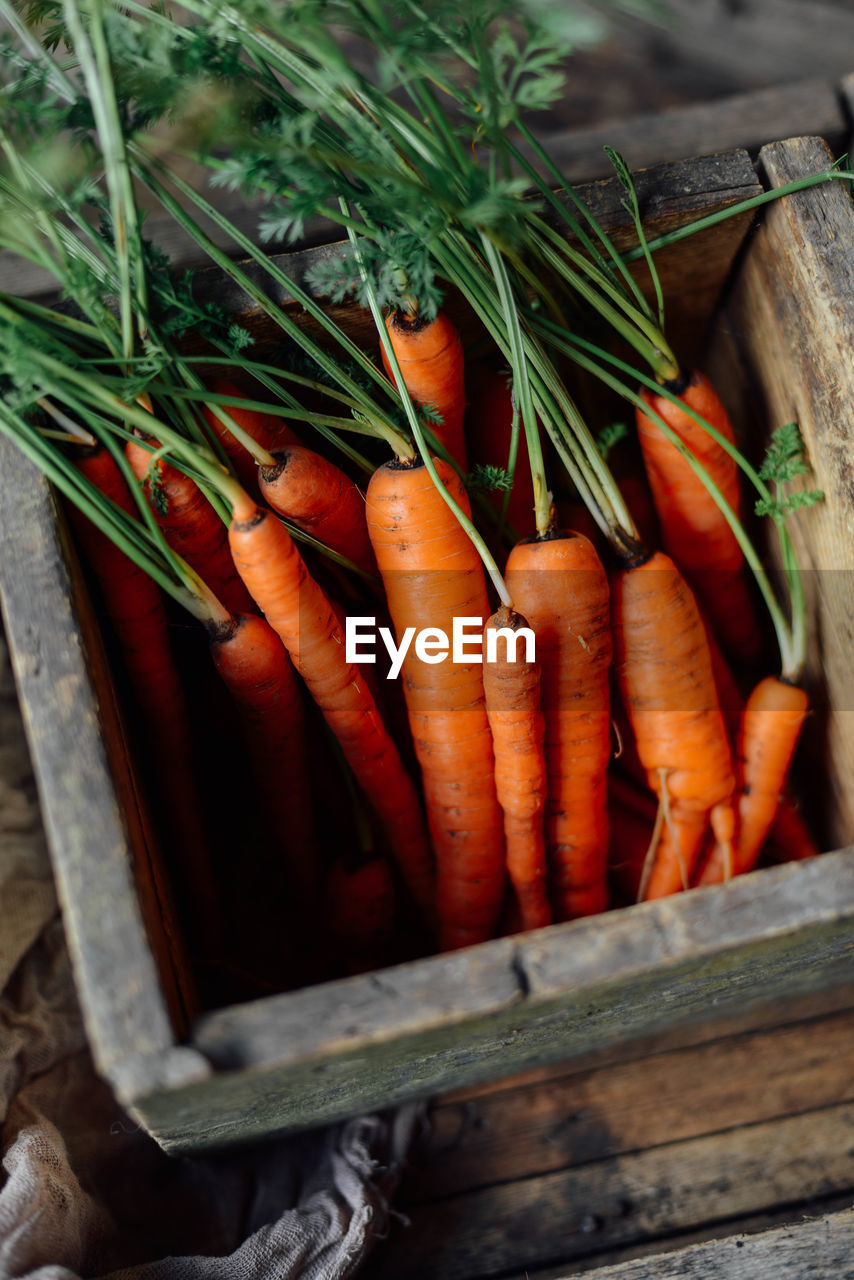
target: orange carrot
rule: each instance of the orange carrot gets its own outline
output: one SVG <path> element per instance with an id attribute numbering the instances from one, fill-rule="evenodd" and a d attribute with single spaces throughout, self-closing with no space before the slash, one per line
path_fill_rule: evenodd
<path id="1" fill-rule="evenodd" d="M 308 571 L 286 529 L 274 514 L 258 507 L 244 492 L 236 497 L 229 541 L 237 569 L 253 598 L 279 636 L 338 741 L 355 776 L 385 828 L 391 848 L 413 897 L 428 919 L 434 908 L 434 876 L 431 854 L 416 793 L 358 667 L 346 661 L 345 638 L 328 599 Z"/>
<path id="2" fill-rule="evenodd" d="M 263 448 L 270 451 L 300 442 L 298 438 L 287 424 L 278 416 L 232 406 L 224 406 L 225 412 L 250 436 Z M 203 404 L 201 411 L 206 423 L 213 434 L 219 441 L 242 485 L 252 494 L 257 494 L 257 464 L 242 444 L 235 438 L 210 405 Z M 213 394 L 248 399 L 252 398 L 226 378 L 218 377 L 208 381 L 207 390 Z"/>
<path id="3" fill-rule="evenodd" d="M 573 533 L 517 544 L 508 560 L 505 577 L 511 597 L 536 633 L 538 660 L 542 670 L 542 696 L 545 721 L 545 757 L 548 783 L 545 821 L 547 854 L 556 913 L 563 918 L 604 911 L 608 904 L 607 875 L 608 835 L 606 773 L 610 753 L 609 672 L 612 650 L 609 622 L 609 591 L 606 573 L 591 543 L 584 536 Z"/>
<path id="4" fill-rule="evenodd" d="M 213 662 L 235 701 L 242 719 L 259 799 L 266 815 L 268 829 L 275 839 L 275 850 L 284 860 L 298 911 L 314 915 L 319 887 L 319 854 L 311 801 L 311 786 L 307 761 L 306 727 L 298 679 L 282 642 L 266 621 L 254 615 L 236 617 L 211 629 L 210 644 Z"/>
<path id="5" fill-rule="evenodd" d="M 661 896 L 687 887 L 709 820 L 722 847 L 732 843 L 735 823 L 732 797 L 735 781 L 731 753 L 713 676 L 711 659 L 702 620 L 691 591 L 669 557 L 658 552 L 618 574 L 613 587 L 613 621 L 617 676 L 650 787 L 657 793 L 666 819 L 667 839 L 660 841 L 644 896 Z"/>
<path id="6" fill-rule="evenodd" d="M 441 311 L 433 321 L 425 321 L 419 314 L 411 315 L 398 310 L 388 316 L 386 326 L 406 387 L 415 402 L 440 416 L 442 422 L 430 425 L 436 436 L 463 470 L 467 469 L 467 454 L 464 434 L 465 392 L 463 351 L 460 337 L 452 321 Z M 393 378 L 384 348 L 381 355 L 386 372 Z"/>
<path id="7" fill-rule="evenodd" d="M 193 753 L 186 700 L 169 641 L 167 619 L 160 593 L 153 580 L 73 506 L 68 513 L 78 539 L 96 575 L 107 612 L 116 635 L 144 728 L 149 760 L 159 792 L 161 816 L 168 824 L 169 846 L 176 864 L 179 894 L 191 915 L 187 930 L 197 939 L 209 960 L 215 958 L 221 948 L 221 921 L 208 844 L 194 781 Z M 92 451 L 75 457 L 75 465 L 95 485 L 130 515 L 138 511 L 116 462 L 105 446 Z"/>
<path id="8" fill-rule="evenodd" d="M 403 663 L 404 690 L 414 743 L 423 777 L 428 816 L 438 863 L 438 898 L 441 946 L 446 950 L 487 940 L 496 928 L 504 890 L 502 813 L 496 796 L 491 735 L 485 708 L 481 664 L 475 660 L 431 662 L 421 658 L 410 645 Z M 376 470 L 367 491 L 367 524 L 399 643 L 407 629 L 436 628 L 450 638 L 455 617 L 473 619 L 472 632 L 480 633 L 489 610 L 483 569 L 478 553 L 442 497 L 424 464 L 392 462 Z M 439 476 L 467 515 L 468 503 L 460 481 L 448 464 L 437 461 Z"/>
<path id="9" fill-rule="evenodd" d="M 366 526 L 364 497 L 356 485 L 342 470 L 320 455 L 301 445 L 290 445 L 274 451 L 276 467 L 259 469 L 261 494 L 273 509 L 334 550 L 346 556 L 367 573 L 376 573 L 376 565 Z"/>
<path id="10" fill-rule="evenodd" d="M 743 573 L 743 554 L 733 532 L 703 484 L 674 444 L 668 439 L 656 421 L 637 410 L 636 421 L 646 469 L 661 524 L 663 544 L 690 583 L 707 612 L 713 628 L 728 651 L 746 663 L 753 663 L 761 651 L 762 639 Z M 701 462 L 737 516 L 741 510 L 737 465 L 708 432 L 671 400 L 644 388 L 642 398 L 658 413 Z M 679 395 L 682 403 L 702 415 L 729 441 L 734 443 L 734 433 L 724 407 L 709 381 L 700 372 L 693 372 Z"/>
<path id="11" fill-rule="evenodd" d="M 514 655 L 500 637 L 496 643 L 496 660 L 485 663 L 483 673 L 486 708 L 493 737 L 496 790 L 504 815 L 507 869 L 519 903 L 522 930 L 537 928 L 551 923 L 551 913 L 547 896 L 545 843 L 543 820 L 546 792 L 546 776 L 543 744 L 545 727 L 540 704 L 540 669 L 535 660 L 529 661 L 517 651 Z M 486 623 L 485 633 L 508 630 L 514 633 L 529 626 L 525 618 L 503 605 Z"/>
<path id="12" fill-rule="evenodd" d="M 813 838 L 800 811 L 789 796 L 784 794 L 781 798 L 779 807 L 773 821 L 769 835 L 771 861 L 782 862 L 805 860 L 819 855 L 820 851 L 819 847 Z"/>
<path id="13" fill-rule="evenodd" d="M 157 521 L 170 547 L 191 565 L 217 598 L 234 614 L 253 612 L 253 604 L 236 571 L 228 546 L 226 527 L 194 481 L 163 458 L 154 463 L 151 449 L 136 441 L 129 441 L 125 447 L 125 455 L 137 479 L 143 486 Z"/>
<path id="14" fill-rule="evenodd" d="M 780 796 L 808 708 L 808 697 L 804 689 L 769 675 L 757 685 L 749 697 L 742 716 L 737 749 L 739 769 L 738 832 L 732 869 L 732 874 L 742 874 L 752 869 L 778 810 Z M 699 884 L 718 883 L 726 877 L 727 865 L 723 852 L 716 849 L 705 866 Z"/>

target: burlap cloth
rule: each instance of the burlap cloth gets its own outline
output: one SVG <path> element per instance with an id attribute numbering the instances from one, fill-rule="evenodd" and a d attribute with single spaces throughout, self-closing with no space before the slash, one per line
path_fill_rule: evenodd
<path id="1" fill-rule="evenodd" d="M 412 1107 L 208 1158 L 170 1159 L 131 1122 L 93 1071 L 79 1014 L 5 648 L 0 635 L 0 1138 L 4 1169 L 0 1181 L 0 1280 L 73 1280 L 76 1276 L 125 1280 L 335 1280 L 353 1275 L 374 1241 L 386 1232 L 390 1199 L 419 1111 Z"/>

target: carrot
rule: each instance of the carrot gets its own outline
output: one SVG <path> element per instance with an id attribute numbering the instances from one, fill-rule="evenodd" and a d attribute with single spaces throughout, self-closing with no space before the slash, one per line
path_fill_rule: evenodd
<path id="1" fill-rule="evenodd" d="M 422 772 L 429 823 L 437 856 L 440 941 L 444 950 L 476 943 L 491 938 L 498 920 L 504 889 L 502 813 L 496 795 L 491 734 L 484 704 L 482 668 L 478 661 L 425 662 L 410 646 L 403 664 L 404 689 L 416 753 Z M 479 632 L 490 611 L 480 557 L 422 463 L 391 462 L 377 469 L 366 491 L 368 527 L 399 643 L 407 629 L 437 628 L 450 638 L 455 618 L 473 618 L 472 629 Z M 449 465 L 437 460 L 438 475 L 466 515 L 468 503 L 459 478 Z"/>
<path id="2" fill-rule="evenodd" d="M 335 735 L 354 774 L 385 828 L 392 850 L 414 899 L 428 919 L 434 908 L 434 871 L 417 795 L 358 667 L 346 661 L 345 637 L 325 594 L 308 572 L 287 530 L 271 511 L 259 508 L 246 493 L 236 495 L 229 540 L 237 569 L 252 596 L 284 644 L 294 664 Z"/>
<path id="3" fill-rule="evenodd" d="M 168 823 L 169 844 L 177 865 L 179 895 L 190 912 L 189 932 L 197 939 L 208 959 L 214 959 L 221 947 L 220 911 L 203 820 L 194 784 L 194 765 L 187 704 L 170 645 L 166 613 L 156 583 L 74 506 L 68 513 L 78 539 L 96 575 L 107 612 L 115 632 L 145 732 L 149 761 L 159 790 L 161 815 Z M 99 445 L 93 452 L 77 455 L 74 463 L 91 482 L 129 514 L 136 514 L 136 506 L 114 459 L 107 449 Z"/>
<path id="4" fill-rule="evenodd" d="M 728 651 L 748 664 L 755 661 L 762 649 L 762 639 L 743 572 L 743 555 L 737 539 L 699 477 L 653 419 L 636 410 L 636 422 L 647 473 L 661 524 L 663 545 L 689 581 L 708 614 L 712 627 Z M 641 398 L 665 421 L 701 462 L 737 516 L 741 510 L 737 465 L 710 434 L 670 399 L 644 388 Z M 707 419 L 729 442 L 734 443 L 734 433 L 726 411 L 708 379 L 695 370 L 678 393 L 681 402 Z"/>
<path id="5" fill-rule="evenodd" d="M 643 896 L 661 896 L 687 887 L 709 820 L 721 845 L 731 844 L 734 836 L 733 793 L 735 782 L 731 753 L 713 676 L 712 664 L 701 616 L 691 591 L 669 557 L 658 551 L 621 572 L 614 581 L 613 620 L 617 677 L 649 784 L 659 797 L 668 835 L 659 844 Z"/>
<path id="6" fill-rule="evenodd" d="M 440 416 L 441 421 L 431 425 L 436 436 L 464 471 L 468 465 L 464 432 L 465 392 L 463 350 L 459 335 L 451 320 L 441 311 L 433 321 L 425 321 L 422 316 L 397 310 L 391 313 L 386 320 L 386 328 L 406 386 L 415 402 Z M 395 380 L 383 348 L 382 357 L 386 372 Z"/>
<path id="7" fill-rule="evenodd" d="M 547 855 L 556 913 L 562 918 L 601 912 L 608 906 L 607 873 L 608 837 L 606 771 L 610 753 L 609 676 L 612 648 L 609 624 L 609 591 L 606 573 L 592 544 L 583 535 L 573 533 L 517 544 L 508 560 L 505 577 L 512 599 L 536 632 L 538 660 L 542 669 L 542 691 L 545 720 L 545 758 L 548 782 L 545 820 Z"/>
<path id="8" fill-rule="evenodd" d="M 276 468 L 260 468 L 260 486 L 262 495 L 273 509 L 328 546 L 346 556 L 368 574 L 376 574 L 376 565 L 365 521 L 365 499 L 356 485 L 342 470 L 320 455 L 301 445 L 292 444 L 274 451 Z"/>
<path id="9" fill-rule="evenodd" d="M 484 365 L 475 370 L 472 376 L 465 423 L 468 453 L 474 463 L 506 469 L 509 457 L 513 411 L 512 391 L 509 372 Z M 534 499 L 525 434 L 520 430 L 516 464 L 512 487 L 507 504 L 507 519 L 518 535 L 527 536 L 534 533 Z M 498 512 L 502 510 L 505 495 L 498 490 L 488 494 L 488 499 Z"/>
<path id="10" fill-rule="evenodd" d="M 299 443 L 298 438 L 279 416 L 232 406 L 225 406 L 225 412 L 263 448 L 271 452 L 286 445 Z M 234 437 L 209 404 L 203 404 L 201 411 L 207 425 L 226 453 L 241 484 L 252 494 L 257 494 L 257 464 L 241 443 Z M 237 398 L 249 398 L 232 382 L 226 378 L 216 377 L 207 382 L 207 388 L 210 393 Z"/>
<path id="11" fill-rule="evenodd" d="M 194 481 L 163 458 L 153 462 L 152 450 L 138 441 L 127 441 L 125 455 L 137 479 L 143 487 L 158 523 L 169 545 L 186 560 L 229 611 L 237 615 L 254 611 L 252 602 L 236 571 L 228 546 L 226 527 Z"/>
<path id="12" fill-rule="evenodd" d="M 388 860 L 379 853 L 369 857 L 350 861 L 337 857 L 327 872 L 324 917 L 329 935 L 339 959 L 339 967 L 349 975 L 370 971 L 387 963 L 394 935 L 396 909 L 394 877 Z"/>
<path id="13" fill-rule="evenodd" d="M 819 855 L 820 850 L 812 836 L 801 813 L 789 796 L 783 794 L 769 833 L 769 842 L 771 846 L 771 861 L 782 862 L 805 860 Z"/>
<path id="14" fill-rule="evenodd" d="M 493 738 L 496 790 L 504 815 L 507 869 L 519 903 L 521 930 L 536 928 L 551 923 L 551 913 L 547 896 L 545 842 L 543 820 L 546 791 L 546 776 L 543 746 L 545 726 L 540 704 L 540 668 L 535 661 L 528 661 L 518 652 L 512 657 L 508 646 L 499 640 L 496 645 L 497 660 L 485 663 L 483 673 L 486 708 Z M 529 624 L 522 616 L 503 605 L 486 623 L 485 634 L 505 629 L 515 632 Z"/>
<path id="15" fill-rule="evenodd" d="M 298 678 L 281 640 L 263 618 L 250 615 L 240 616 L 210 629 L 210 646 L 214 665 L 235 701 L 242 720 L 260 802 L 278 854 L 283 858 L 298 910 L 314 916 L 319 888 L 319 852 L 311 802 L 311 787 L 307 759 L 306 728 Z"/>
<path id="16" fill-rule="evenodd" d="M 802 688 L 769 675 L 759 682 L 750 695 L 742 716 L 737 749 L 739 769 L 738 832 L 731 874 L 743 874 L 753 868 L 778 810 L 780 796 L 808 708 L 808 696 Z M 723 852 L 716 848 L 705 867 L 699 882 L 704 885 L 719 882 L 727 877 L 727 864 Z"/>

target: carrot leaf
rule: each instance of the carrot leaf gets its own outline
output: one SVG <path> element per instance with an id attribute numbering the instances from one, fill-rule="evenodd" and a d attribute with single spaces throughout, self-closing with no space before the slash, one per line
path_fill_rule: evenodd
<path id="1" fill-rule="evenodd" d="M 801 490 L 783 495 L 783 486 L 802 476 L 809 474 L 810 469 L 805 459 L 803 441 L 797 422 L 789 422 L 774 431 L 759 473 L 762 479 L 774 484 L 777 490 L 776 497 L 763 498 L 757 501 L 755 509 L 758 516 L 769 516 L 776 520 L 781 520 L 796 510 L 808 508 L 824 498 L 822 490 Z"/>

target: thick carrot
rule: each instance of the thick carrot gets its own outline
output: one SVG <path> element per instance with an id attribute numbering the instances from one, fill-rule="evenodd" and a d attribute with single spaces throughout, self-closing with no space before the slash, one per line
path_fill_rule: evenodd
<path id="1" fill-rule="evenodd" d="M 668 839 L 660 841 L 645 896 L 661 896 L 687 887 L 709 821 L 724 848 L 734 837 L 733 793 L 735 782 L 731 751 L 713 677 L 712 664 L 702 619 L 691 591 L 669 557 L 659 551 L 617 575 L 613 592 L 613 622 L 617 675 L 639 754 L 649 781 L 667 815 Z"/>
<path id="2" fill-rule="evenodd" d="M 259 508 L 245 493 L 236 499 L 228 538 L 237 569 L 252 596 L 287 649 L 297 669 L 338 740 L 349 765 L 385 828 L 391 849 L 414 898 L 428 919 L 435 908 L 433 863 L 417 795 L 358 667 L 347 661 L 344 635 L 326 595 L 309 573 L 285 527 L 271 511 Z"/>
<path id="3" fill-rule="evenodd" d="M 441 943 L 444 950 L 476 943 L 491 938 L 498 920 L 504 889 L 502 813 L 496 795 L 491 734 L 485 708 L 481 662 L 472 660 L 429 662 L 410 647 L 403 664 L 404 689 L 416 753 L 422 771 L 428 815 L 438 866 L 438 897 Z M 478 552 L 440 494 L 424 464 L 391 462 L 377 469 L 366 492 L 368 527 L 399 644 L 405 632 L 436 628 L 450 639 L 455 618 L 472 619 L 471 631 L 479 636 L 489 612 L 484 574 Z M 449 465 L 437 461 L 438 474 L 458 504 L 468 514 L 468 502 L 458 477 Z"/>
<path id="4" fill-rule="evenodd" d="M 253 604 L 235 568 L 228 545 L 226 526 L 193 480 L 163 458 L 154 462 L 151 449 L 136 441 L 129 441 L 125 447 L 125 455 L 137 479 L 143 486 L 156 519 L 168 543 L 199 575 L 212 592 L 230 612 L 237 614 L 253 612 Z"/>
<path id="5" fill-rule="evenodd" d="M 225 405 L 225 410 L 234 421 L 263 448 L 270 451 L 300 442 L 298 438 L 282 419 L 276 415 Z M 210 405 L 203 404 L 201 411 L 207 425 L 226 453 L 242 485 L 251 493 L 257 494 L 257 464 L 242 444 L 235 438 Z M 227 378 L 216 377 L 207 382 L 207 389 L 213 394 L 248 399 L 252 399 Z"/>
<path id="6" fill-rule="evenodd" d="M 545 841 L 543 819 L 546 794 L 546 774 L 543 747 L 545 727 L 540 704 L 540 666 L 517 651 L 513 654 L 500 637 L 496 641 L 496 661 L 485 663 L 483 673 L 486 708 L 493 737 L 496 790 L 504 815 L 507 869 L 518 900 L 522 930 L 540 927 L 552 922 L 547 893 Z M 503 605 L 487 622 L 484 634 L 506 630 L 514 633 L 528 625 L 526 618 Z"/>
<path id="7" fill-rule="evenodd" d="M 512 391 L 509 372 L 484 365 L 474 371 L 470 386 L 465 422 L 465 430 L 469 456 L 473 463 L 505 469 L 508 463 L 513 417 Z M 522 537 L 533 534 L 535 529 L 533 488 L 524 431 L 520 427 L 517 457 L 512 489 L 507 502 L 507 518 L 512 528 Z M 492 491 L 487 498 L 499 512 L 504 505 L 504 494 L 500 491 Z"/>
<path id="8" fill-rule="evenodd" d="M 754 662 L 761 651 L 762 639 L 743 572 L 743 554 L 733 532 L 700 479 L 654 419 L 636 411 L 636 422 L 645 465 L 661 525 L 663 545 L 686 576 L 708 614 L 712 627 L 729 653 L 747 663 Z M 737 465 L 710 434 L 670 399 L 644 388 L 641 395 L 648 406 L 659 414 L 704 466 L 737 516 L 741 510 Z M 678 396 L 683 404 L 699 413 L 732 444 L 735 436 L 725 409 L 708 379 L 695 370 Z"/>
<path id="9" fill-rule="evenodd" d="M 782 790 L 808 708 L 808 696 L 802 688 L 769 675 L 759 682 L 748 698 L 741 721 L 737 749 L 739 770 L 738 831 L 731 874 L 743 874 L 753 868 L 777 813 Z M 723 852 L 717 848 L 705 866 L 699 884 L 718 883 L 726 877 L 728 867 Z"/>
<path id="10" fill-rule="evenodd" d="M 156 583 L 73 506 L 68 513 L 78 539 L 96 575 L 104 604 L 116 635 L 145 732 L 149 761 L 160 795 L 160 811 L 168 824 L 169 846 L 176 864 L 179 894 L 190 911 L 189 931 L 198 941 L 209 960 L 215 958 L 221 948 L 221 920 L 206 834 L 195 785 L 193 755 L 187 704 L 170 645 L 166 613 Z M 79 470 L 99 489 L 130 515 L 137 510 L 113 456 L 101 446 L 74 459 Z"/>
<path id="11" fill-rule="evenodd" d="M 258 793 L 277 854 L 283 858 L 299 912 L 315 915 L 320 879 L 319 851 L 312 809 L 305 720 L 298 678 L 281 640 L 265 620 L 254 615 L 236 617 L 211 629 L 210 644 L 212 657 L 217 670 L 234 699 L 244 725 L 246 744 Z"/>
<path id="12" fill-rule="evenodd" d="M 274 451 L 277 466 L 260 468 L 260 486 L 263 497 L 273 509 L 334 550 L 346 556 L 367 573 L 376 574 L 376 565 L 365 521 L 365 499 L 356 485 L 342 470 L 320 455 L 303 446 L 293 444 Z"/>
<path id="13" fill-rule="evenodd" d="M 415 402 L 440 416 L 441 422 L 430 425 L 436 436 L 463 470 L 467 469 L 467 453 L 464 434 L 465 398 L 464 365 L 462 344 L 454 323 L 441 311 L 433 321 L 426 321 L 419 314 L 411 315 L 398 310 L 388 315 L 386 326 L 407 389 Z M 384 349 L 381 356 L 387 373 L 394 380 Z"/>
<path id="14" fill-rule="evenodd" d="M 608 906 L 607 872 L 608 836 L 606 771 L 610 753 L 609 672 L 612 650 L 609 620 L 609 591 L 606 573 L 592 544 L 582 534 L 570 534 L 517 544 L 508 560 L 505 577 L 512 599 L 536 633 L 538 659 L 542 670 L 542 701 L 545 719 L 545 756 L 548 781 L 545 826 L 549 872 L 556 913 L 562 918 L 601 912 Z"/>

